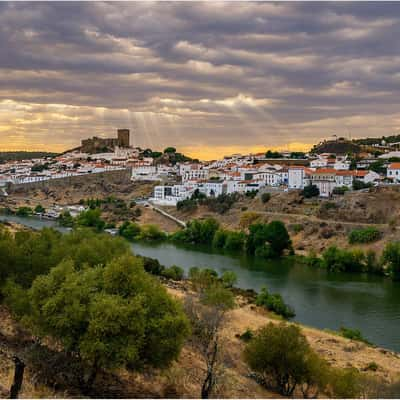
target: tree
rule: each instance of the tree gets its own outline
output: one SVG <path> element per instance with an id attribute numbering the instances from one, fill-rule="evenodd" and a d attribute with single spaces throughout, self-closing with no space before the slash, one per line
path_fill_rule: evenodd
<path id="1" fill-rule="evenodd" d="M 254 224 L 249 227 L 249 234 L 246 243 L 246 249 L 251 254 L 257 253 L 258 256 L 264 255 L 270 257 L 277 257 L 281 256 L 284 250 L 291 248 L 291 242 L 290 237 L 284 224 L 280 221 L 273 221 L 268 224 L 258 223 Z"/>
<path id="2" fill-rule="evenodd" d="M 172 147 L 168 147 L 164 149 L 164 153 L 176 153 L 176 148 Z"/>
<path id="3" fill-rule="evenodd" d="M 267 193 L 262 193 L 261 198 L 261 200 L 263 204 L 267 203 L 270 199 L 271 198 L 271 194 L 266 192 Z"/>
<path id="4" fill-rule="evenodd" d="M 166 290 L 149 275 L 144 272 L 140 259 L 129 254 L 113 260 L 103 267 L 85 267 L 78 270 L 73 261 L 64 261 L 50 271 L 49 275 L 42 275 L 36 279 L 28 293 L 30 304 L 30 312 L 26 317 L 36 334 L 43 336 L 50 336 L 60 341 L 66 351 L 78 358 L 82 362 L 81 385 L 85 394 L 89 393 L 100 368 L 109 369 L 125 366 L 132 368 L 139 368 L 147 365 L 159 368 L 167 367 L 179 354 L 181 348 L 189 332 L 188 322 L 179 304 L 167 294 Z"/>
<path id="5" fill-rule="evenodd" d="M 217 382 L 219 375 L 220 358 L 222 354 L 220 333 L 225 321 L 226 313 L 234 307 L 234 299 L 232 293 L 228 290 L 217 284 L 212 284 L 202 292 L 199 300 L 189 295 L 185 300 L 184 307 L 192 326 L 192 335 L 190 339 L 191 345 L 198 350 L 206 365 L 206 374 L 202 384 L 201 393 L 201 398 L 209 398 Z"/>
<path id="6" fill-rule="evenodd" d="M 309 367 L 309 358 L 312 352 L 308 343 L 305 337 L 301 332 L 299 327 L 294 325 L 287 325 L 284 323 L 277 325 L 270 323 L 259 330 L 255 336 L 247 345 L 244 351 L 244 357 L 251 369 L 255 371 L 268 386 L 272 386 L 282 395 L 287 396 L 291 396 L 295 390 L 296 386 L 310 380 L 310 378 L 307 374 Z"/>
<path id="7" fill-rule="evenodd" d="M 120 235 L 129 240 L 132 241 L 138 238 L 141 232 L 140 226 L 138 224 L 127 221 L 126 221 L 120 226 L 119 231 L 119 235 Z"/>
<path id="8" fill-rule="evenodd" d="M 20 217 L 27 217 L 31 215 L 32 215 L 32 209 L 29 207 L 22 206 L 24 207 L 19 207 L 16 212 L 16 215 Z"/>
<path id="9" fill-rule="evenodd" d="M 387 244 L 383 252 L 382 257 L 383 263 L 387 265 L 388 270 L 393 280 L 398 281 L 400 280 L 400 242 L 393 242 Z"/>
<path id="10" fill-rule="evenodd" d="M 41 214 L 45 212 L 45 208 L 40 204 L 39 204 L 35 207 L 34 212 L 40 214 Z"/>
<path id="11" fill-rule="evenodd" d="M 305 186 L 302 192 L 302 195 L 306 198 L 310 198 L 319 196 L 320 192 L 318 187 L 317 186 L 310 183 L 309 185 Z"/>
<path id="12" fill-rule="evenodd" d="M 76 222 L 77 226 L 88 227 L 94 228 L 99 231 L 103 229 L 105 225 L 105 221 L 101 219 L 101 211 L 98 207 L 94 209 L 90 209 L 86 211 L 81 212 L 76 218 Z"/>

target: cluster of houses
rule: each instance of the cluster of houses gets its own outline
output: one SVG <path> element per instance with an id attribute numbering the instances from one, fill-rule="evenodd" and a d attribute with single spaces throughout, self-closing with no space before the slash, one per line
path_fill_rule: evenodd
<path id="1" fill-rule="evenodd" d="M 180 165 L 177 174 L 181 181 L 174 185 L 160 185 L 155 187 L 151 201 L 156 204 L 173 206 L 182 200 L 189 199 L 196 190 L 208 196 L 215 196 L 237 192 L 242 193 L 261 189 L 265 190 L 272 189 L 285 191 L 292 190 L 301 190 L 309 184 L 317 186 L 321 197 L 330 197 L 333 193 L 335 188 L 344 187 L 351 189 L 355 180 L 368 184 L 378 184 L 385 180 L 389 180 L 394 183 L 400 183 L 400 163 L 390 163 L 387 167 L 387 174 L 385 178 L 376 172 L 366 169 L 350 169 L 350 161 L 347 156 L 327 154 L 321 154 L 311 160 L 303 160 L 302 166 L 295 163 L 283 162 L 275 163 L 261 159 L 257 159 L 257 155 L 242 156 L 236 155 L 206 164 L 200 163 L 185 163 Z"/>
<path id="2" fill-rule="evenodd" d="M 313 156 L 306 154 L 304 158 L 296 159 L 291 157 L 290 153 L 286 154 L 281 153 L 282 158 L 276 159 L 266 157 L 266 153 L 244 155 L 236 154 L 209 162 L 188 162 L 168 164 L 150 156 L 151 152 L 144 152 L 139 148 L 115 145 L 113 151 L 95 154 L 82 152 L 82 148 L 68 152 L 54 158 L 45 158 L 11 162 L 0 164 L 0 194 L 8 183 L 17 184 L 64 178 L 73 176 L 104 172 L 130 168 L 132 175 L 132 181 L 144 180 L 145 181 L 165 182 L 155 187 L 151 200 L 157 205 L 175 205 L 180 201 L 191 197 L 196 190 L 208 196 L 215 196 L 237 192 L 242 193 L 261 190 L 300 190 L 310 184 L 317 185 L 321 197 L 330 197 L 336 187 L 346 187 L 351 189 L 355 180 L 366 183 L 379 184 L 383 182 L 400 183 L 400 162 L 390 162 L 391 159 L 400 158 L 400 151 L 389 151 L 379 157 L 385 165 L 387 173 L 383 176 L 371 170 L 370 165 L 378 159 L 371 156 L 362 157 L 357 161 L 355 169 L 351 167 L 351 162 L 346 155 L 326 153 Z"/>

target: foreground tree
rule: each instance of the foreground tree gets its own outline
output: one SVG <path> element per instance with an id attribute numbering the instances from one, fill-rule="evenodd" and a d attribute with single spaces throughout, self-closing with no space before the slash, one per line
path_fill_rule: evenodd
<path id="1" fill-rule="evenodd" d="M 198 350 L 203 358 L 206 365 L 206 371 L 201 390 L 201 398 L 209 398 L 217 382 L 221 365 L 220 361 L 221 355 L 221 340 L 220 333 L 225 321 L 227 311 L 234 307 L 234 299 L 231 291 L 218 284 L 213 284 L 200 293 L 200 299 L 189 296 L 186 298 L 184 307 L 192 326 L 192 335 L 190 341 L 191 345 Z"/>
<path id="2" fill-rule="evenodd" d="M 261 329 L 255 337 L 248 344 L 244 352 L 244 356 L 251 369 L 255 371 L 267 385 L 272 387 L 278 391 L 281 395 L 288 396 L 292 395 L 297 385 L 307 381 L 312 383 L 307 374 L 310 369 L 309 362 L 309 357 L 312 353 L 309 345 L 304 335 L 301 334 L 298 326 L 285 324 L 275 325 L 271 323 Z"/>
<path id="3" fill-rule="evenodd" d="M 29 306 L 24 319 L 38 336 L 50 336 L 60 341 L 66 351 L 81 362 L 82 369 L 79 375 L 79 381 L 84 395 L 89 393 L 100 369 L 111 369 L 125 366 L 133 369 L 148 366 L 162 368 L 168 366 L 172 360 L 176 359 L 189 332 L 188 321 L 178 303 L 169 296 L 161 285 L 143 270 L 141 258 L 125 255 L 108 263 L 103 267 L 84 267 L 77 269 L 73 261 L 65 261 L 51 270 L 50 274 L 36 278 L 28 294 Z"/>

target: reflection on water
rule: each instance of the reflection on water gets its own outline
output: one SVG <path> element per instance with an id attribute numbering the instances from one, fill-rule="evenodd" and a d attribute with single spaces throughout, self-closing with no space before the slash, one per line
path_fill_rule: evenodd
<path id="1" fill-rule="evenodd" d="M 242 255 L 222 254 L 200 246 L 178 246 L 168 243 L 152 245 L 135 242 L 132 246 L 135 253 L 156 258 L 165 266 L 178 265 L 187 271 L 193 266 L 213 268 L 221 273 L 226 270 L 234 270 L 238 277 L 238 286 L 258 291 L 265 285 L 271 292 L 279 292 L 296 311 L 296 320 L 302 323 L 320 328 L 338 329 L 342 326 L 360 329 L 366 338 L 375 344 L 400 351 L 400 284 L 381 277 L 363 274 L 329 273 L 320 269 L 315 269 L 293 263 L 291 260 L 275 261 L 267 261 Z M 37 229 L 54 226 L 55 222 L 43 220 L 19 218 L 15 216 L 0 216 L 0 220 L 4 219 L 21 223 Z"/>

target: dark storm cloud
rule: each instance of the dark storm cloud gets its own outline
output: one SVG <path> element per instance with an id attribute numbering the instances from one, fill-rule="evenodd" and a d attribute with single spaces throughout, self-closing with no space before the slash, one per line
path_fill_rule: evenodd
<path id="1" fill-rule="evenodd" d="M 372 127 L 384 135 L 400 128 L 399 96 L 400 92 L 400 8 L 400 3 L 380 2 L 359 3 L 277 2 L 141 3 L 61 2 L 25 3 L 0 3 L 0 111 L 6 110 L 8 117 L 0 117 L 0 134 L 4 136 L 29 116 L 32 122 L 18 125 L 18 130 L 32 141 L 36 131 L 44 132 L 49 121 L 72 141 L 87 134 L 88 126 L 97 132 L 114 124 L 129 122 L 138 129 L 159 129 L 162 145 L 173 138 L 183 145 L 195 145 L 199 139 L 220 145 L 224 140 L 233 145 L 269 143 L 271 137 L 277 145 L 290 141 L 316 140 L 332 131 L 340 131 L 345 126 L 357 135 L 364 135 Z M 105 125 L 96 124 L 100 107 L 109 113 Z M 48 111 L 48 104 L 60 105 L 52 118 Z M 16 110 L 21 103 L 28 106 Z M 13 113 L 19 117 L 13 120 Z"/>

